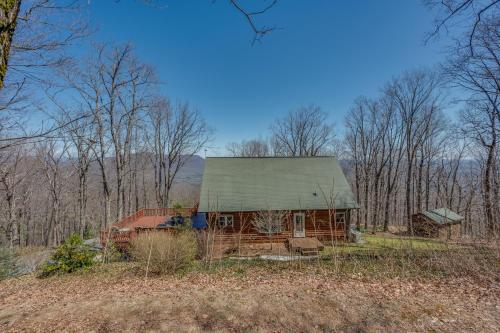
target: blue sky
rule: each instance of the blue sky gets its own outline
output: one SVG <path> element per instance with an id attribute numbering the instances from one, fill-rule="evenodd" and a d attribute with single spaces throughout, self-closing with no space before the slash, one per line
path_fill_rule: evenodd
<path id="1" fill-rule="evenodd" d="M 266 36 L 261 44 L 251 45 L 253 34 L 244 18 L 225 1 L 198 0 L 194 1 L 170 0 L 159 1 L 166 6 L 161 9 L 143 4 L 139 1 L 123 0 L 119 2 L 99 0 L 90 2 L 90 16 L 98 31 L 92 36 L 93 40 L 109 43 L 132 42 L 140 59 L 155 67 L 163 83 L 161 90 L 173 100 L 186 100 L 200 111 L 216 131 L 211 155 L 224 154 L 227 142 L 268 135 L 269 126 L 273 120 L 302 105 L 316 104 L 328 112 L 340 135 L 343 129 L 344 118 L 354 99 L 360 95 L 375 96 L 384 83 L 406 70 L 436 66 L 444 57 L 443 40 L 424 45 L 424 36 L 432 27 L 432 14 L 417 0 L 360 0 L 350 1 L 330 0 L 316 1 L 282 0 L 270 11 L 257 19 L 257 23 L 282 28 Z"/>

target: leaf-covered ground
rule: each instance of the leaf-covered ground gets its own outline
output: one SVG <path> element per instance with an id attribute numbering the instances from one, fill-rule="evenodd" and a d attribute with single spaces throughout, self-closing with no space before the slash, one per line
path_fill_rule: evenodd
<path id="1" fill-rule="evenodd" d="M 30 276 L 0 281 L 0 332 L 11 332 L 90 331 L 97 332 L 150 331 L 183 332 L 213 331 L 222 332 L 397 332 L 405 331 L 420 332 L 498 332 L 500 325 L 500 282 L 499 278 L 469 279 L 465 278 L 403 279 L 336 275 L 330 270 L 315 266 L 285 269 L 271 269 L 262 266 L 232 267 L 210 272 L 194 271 L 185 275 L 152 277 L 145 280 L 141 272 L 133 271 L 131 264 L 114 264 L 86 273 L 41 279 Z"/>

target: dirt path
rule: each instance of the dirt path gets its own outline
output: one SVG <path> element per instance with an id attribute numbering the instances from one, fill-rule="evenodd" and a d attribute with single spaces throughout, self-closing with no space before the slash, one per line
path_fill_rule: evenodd
<path id="1" fill-rule="evenodd" d="M 346 332 L 394 332 L 407 331 L 430 332 L 497 332 L 500 325 L 500 281 L 438 280 L 412 281 L 388 280 L 381 282 L 354 277 L 341 279 L 329 273 L 288 271 L 270 272 L 256 268 L 245 272 L 205 273 L 192 273 L 182 277 L 153 277 L 147 281 L 124 271 L 119 274 L 88 273 L 75 276 L 58 277 L 42 280 L 29 276 L 0 282 L 0 332 L 45 332 L 66 331 L 75 332 L 90 331 L 94 332 L 151 331 L 180 332 L 217 331 L 238 332 L 242 331 L 317 332 L 329 331 Z"/>

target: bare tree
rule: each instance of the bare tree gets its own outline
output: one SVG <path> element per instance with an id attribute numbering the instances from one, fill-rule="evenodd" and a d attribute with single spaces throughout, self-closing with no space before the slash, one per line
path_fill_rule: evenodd
<path id="1" fill-rule="evenodd" d="M 393 101 L 387 101 L 387 98 L 383 98 L 384 102 L 387 106 L 387 111 L 386 115 L 388 124 L 387 131 L 387 162 L 386 167 L 385 202 L 384 217 L 383 230 L 387 233 L 390 220 L 390 213 L 391 197 L 395 191 L 398 180 L 401 174 L 400 171 L 404 153 L 403 144 L 403 126 L 398 113 L 392 105 Z M 396 218 L 394 215 L 392 219 Z"/>
<path id="2" fill-rule="evenodd" d="M 11 46 L 12 41 L 16 27 L 17 22 L 17 18 L 20 10 L 21 4 L 21 0 L 7 2 L 2 6 L 0 14 L 0 40 L 1 46 L 0 53 L 0 88 L 3 88 L 5 77 L 7 72 L 8 62 Z"/>
<path id="3" fill-rule="evenodd" d="M 267 141 L 259 138 L 260 139 L 245 140 L 240 143 L 233 142 L 227 145 L 227 150 L 235 157 L 265 157 L 271 155 L 271 150 L 269 145 Z"/>
<path id="4" fill-rule="evenodd" d="M 68 63 L 71 59 L 67 52 L 67 48 L 88 35 L 89 31 L 83 12 L 87 5 L 86 1 L 78 0 L 14 0 L 9 2 L 20 7 L 16 20 L 15 31 L 10 53 L 3 54 L 8 57 L 8 68 L 12 71 L 9 75 L 19 81 L 26 79 L 38 82 L 47 80 L 48 71 Z"/>
<path id="5" fill-rule="evenodd" d="M 337 198 L 338 194 L 335 188 L 335 178 L 331 178 L 333 179 L 330 187 L 327 183 L 325 187 L 320 184 L 317 185 L 323 198 L 325 204 L 328 208 L 328 222 L 330 231 L 331 245 L 334 249 L 337 228 L 336 217 Z M 350 231 L 350 226 L 345 226 L 346 228 L 345 232 L 344 239 L 348 239 Z"/>
<path id="6" fill-rule="evenodd" d="M 284 232 L 284 224 L 285 218 L 290 213 L 286 211 L 272 210 L 263 210 L 254 214 L 253 218 L 251 221 L 251 223 L 256 230 L 260 233 L 264 234 L 269 237 L 269 242 L 271 245 L 272 250 L 272 242 L 271 240 L 272 236 Z"/>
<path id="7" fill-rule="evenodd" d="M 50 212 L 49 223 L 45 232 L 45 245 L 49 245 L 53 246 L 58 245 L 63 241 L 63 226 L 61 218 L 62 208 L 62 197 L 65 181 L 70 175 L 64 173 L 63 166 L 68 147 L 67 142 L 61 142 L 49 141 L 40 146 L 39 151 L 40 157 L 42 160 L 42 172 L 48 192 L 50 200 Z"/>
<path id="8" fill-rule="evenodd" d="M 270 27 L 266 26 L 258 26 L 255 21 L 256 17 L 264 14 L 272 8 L 278 3 L 278 0 L 272 0 L 269 4 L 264 7 L 258 9 L 252 10 L 245 9 L 240 3 L 240 1 L 234 0 L 230 0 L 230 2 L 238 12 L 239 12 L 245 17 L 247 21 L 254 33 L 254 38 L 252 44 L 256 42 L 260 42 L 264 36 L 277 29 L 275 26 Z"/>
<path id="9" fill-rule="evenodd" d="M 151 130 L 150 143 L 154 151 L 153 162 L 155 173 L 155 192 L 158 205 L 164 207 L 168 207 L 170 203 L 170 192 L 179 171 L 192 156 L 199 152 L 211 139 L 212 132 L 198 111 L 191 109 L 187 103 L 179 103 L 174 108 L 166 98 L 158 101 L 155 105 L 148 110 L 147 126 Z"/>
<path id="10" fill-rule="evenodd" d="M 500 20 L 500 0 L 449 0 L 441 4 L 430 2 L 431 7 L 437 10 L 437 22 L 435 36 L 444 27 L 451 29 L 455 36 L 454 43 L 449 49 L 449 57 L 443 68 L 444 75 L 452 87 L 468 94 L 460 100 L 465 102 L 465 110 L 462 114 L 463 130 L 484 152 L 485 156 L 482 183 L 484 194 L 484 207 L 489 233 L 493 236 L 496 232 L 497 226 L 498 196 L 495 191 L 498 181 L 495 175 L 497 156 L 497 138 L 499 134 L 500 108 L 500 33 L 498 28 Z"/>
<path id="11" fill-rule="evenodd" d="M 440 87 L 433 73 L 419 71 L 405 74 L 400 78 L 394 79 L 383 91 L 381 96 L 373 101 L 362 98 L 357 99 L 346 119 L 347 130 L 345 140 L 349 149 L 347 165 L 347 173 L 353 172 L 354 191 L 361 208 L 357 214 L 357 228 L 364 222 L 366 228 L 370 222 L 374 233 L 383 216 L 384 231 L 388 231 L 390 224 L 398 225 L 400 220 L 404 219 L 409 228 L 408 217 L 416 211 L 428 210 L 434 206 L 454 208 L 458 211 L 464 209 L 465 193 L 475 193 L 475 191 L 463 186 L 461 161 L 464 155 L 464 145 L 458 150 L 454 149 L 463 138 L 456 135 L 457 127 L 449 125 L 450 121 L 444 117 L 441 111 Z M 399 191 L 404 188 L 404 194 Z M 441 200 L 444 194 L 447 198 Z"/>
<path id="12" fill-rule="evenodd" d="M 372 228 L 372 233 L 375 233 L 377 227 L 380 219 L 379 214 L 381 210 L 381 183 L 383 174 L 391 157 L 391 152 L 389 151 L 391 138 L 389 136 L 390 134 L 389 129 L 395 113 L 395 108 L 394 104 L 390 102 L 383 104 L 379 102 L 372 109 L 373 114 L 372 118 L 375 121 L 376 133 L 373 144 L 375 152 L 372 165 L 373 189 L 374 196 L 373 201 Z"/>
<path id="13" fill-rule="evenodd" d="M 153 73 L 150 67 L 139 62 L 134 56 L 130 44 L 113 48 L 101 46 L 96 47 L 96 56 L 90 60 L 89 64 L 75 73 L 74 69 L 65 75 L 71 89 L 75 90 L 79 95 L 81 104 L 85 113 L 91 114 L 95 135 L 95 145 L 91 146 L 101 170 L 103 189 L 106 205 L 106 212 L 105 225 L 109 224 L 111 195 L 112 189 L 109 185 L 108 154 L 112 153 L 114 157 L 114 165 L 116 181 L 116 218 L 120 220 L 124 213 L 125 197 L 125 180 L 132 147 L 132 137 L 134 129 L 140 118 L 140 114 L 144 112 L 151 102 L 150 93 L 155 81 Z"/>
<path id="14" fill-rule="evenodd" d="M 372 203 L 369 196 L 371 185 L 373 184 L 372 171 L 377 152 L 377 137 L 381 137 L 377 131 L 377 122 L 380 120 L 376 117 L 379 110 L 377 101 L 371 101 L 361 96 L 355 101 L 355 105 L 351 110 L 346 119 L 346 124 L 348 131 L 347 140 L 353 156 L 355 158 L 356 178 L 356 189 L 358 202 L 362 203 L 363 208 L 363 222 L 365 229 L 368 228 L 368 223 L 370 208 Z M 361 221 L 358 216 L 357 223 L 359 229 Z M 362 201 L 361 199 L 361 189 L 363 196 Z"/>
<path id="15" fill-rule="evenodd" d="M 68 138 L 68 143 L 70 143 L 72 147 L 68 151 L 68 159 L 73 162 L 78 178 L 78 223 L 77 230 L 83 237 L 83 234 L 87 228 L 87 213 L 88 191 L 88 178 L 90 166 L 94 159 L 93 154 L 93 148 L 96 142 L 94 138 L 95 134 L 91 118 L 82 118 L 77 115 L 67 115 L 67 117 L 72 117 L 80 120 L 73 122 L 71 122 L 63 117 L 62 123 L 68 123 L 67 131 L 64 131 Z"/>
<path id="16" fill-rule="evenodd" d="M 496 163 L 498 159 L 497 154 L 498 136 L 500 132 L 500 123 L 494 111 L 489 104 L 472 104 L 469 109 L 462 112 L 462 116 L 465 133 L 484 149 L 486 153 L 486 158 L 484 162 L 484 168 L 482 178 L 482 184 L 484 196 L 484 208 L 489 232 L 491 236 L 495 235 L 496 229 L 496 223 L 497 216 L 495 216 L 499 205 L 498 201 L 494 201 L 494 189 L 497 188 L 495 173 Z"/>
<path id="17" fill-rule="evenodd" d="M 412 178 L 418 151 L 425 139 L 425 134 L 440 108 L 438 90 L 437 92 L 439 82 L 434 74 L 422 71 L 410 73 L 405 73 L 401 79 L 394 79 L 386 89 L 386 94 L 394 99 L 395 104 L 404 126 L 403 134 L 404 138 L 406 153 L 406 192 L 405 196 L 406 204 L 406 217 L 408 230 L 411 231 L 411 215 L 413 214 L 412 195 Z"/>
<path id="18" fill-rule="evenodd" d="M 427 42 L 432 38 L 438 36 L 442 30 L 450 31 L 451 30 L 463 31 L 467 46 L 473 55 L 475 47 L 474 39 L 477 39 L 477 35 L 482 26 L 489 25 L 498 25 L 498 13 L 500 9 L 500 0 L 424 0 L 424 3 L 431 9 L 436 11 L 435 24 L 434 30 L 426 37 Z"/>
<path id="19" fill-rule="evenodd" d="M 326 153 L 331 150 L 334 141 L 333 125 L 327 122 L 328 114 L 322 110 L 317 106 L 311 106 L 307 107 L 302 107 L 294 111 L 289 112 L 284 118 L 277 119 L 271 127 L 272 135 L 272 146 L 275 155 L 282 156 L 315 156 Z"/>
<path id="20" fill-rule="evenodd" d="M 0 138 L 0 149 L 5 149 L 30 142 L 38 142 L 58 134 L 59 127 L 51 124 L 45 124 L 36 129 L 27 130 L 22 120 L 31 116 L 41 103 L 36 96 L 42 83 L 50 81 L 53 71 L 70 62 L 70 57 L 68 53 L 68 46 L 88 35 L 87 25 L 82 15 L 82 9 L 86 6 L 86 2 L 82 0 L 69 1 L 63 0 L 4 0 L 0 6 L 0 118 L 2 122 L 0 130 L 9 129 L 9 135 Z"/>
<path id="21" fill-rule="evenodd" d="M 10 67 L 27 77 L 36 77 L 42 80 L 42 75 L 38 75 L 38 70 L 60 64 L 68 59 L 60 51 L 77 40 L 88 35 L 89 31 L 86 21 L 81 19 L 82 9 L 89 5 L 91 1 L 87 0 L 9 0 L 0 6 L 0 89 L 2 89 L 5 81 L 7 70 Z M 279 0 L 273 0 L 268 4 L 256 9 L 248 9 L 236 0 L 230 0 L 231 6 L 238 12 L 243 15 L 254 33 L 253 43 L 261 41 L 263 37 L 276 29 L 275 27 L 262 26 L 256 23 L 256 18 L 266 13 L 277 4 Z M 144 0 L 144 2 L 150 3 L 154 0 Z"/>
<path id="22" fill-rule="evenodd" d="M 25 181 L 29 174 L 22 164 L 26 158 L 24 150 L 22 147 L 17 147 L 11 149 L 2 151 L 0 155 L 0 192 L 3 192 L 3 197 L 7 205 L 5 214 L 2 215 L 5 217 L 0 225 L 0 228 L 4 231 L 7 242 L 12 246 L 19 246 L 21 243 L 21 225 L 18 216 L 18 208 L 17 206 L 21 196 L 20 189 L 21 185 Z"/>

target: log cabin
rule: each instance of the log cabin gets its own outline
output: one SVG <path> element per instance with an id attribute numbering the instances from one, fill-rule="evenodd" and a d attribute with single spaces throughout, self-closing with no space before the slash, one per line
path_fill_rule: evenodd
<path id="1" fill-rule="evenodd" d="M 335 239 L 348 239 L 351 211 L 359 207 L 336 157 L 210 157 L 206 159 L 201 189 L 198 211 L 206 213 L 209 227 L 216 229 L 229 241 L 237 238 L 243 242 L 285 242 L 291 239 L 302 238 L 313 238 L 324 241 Z"/>

